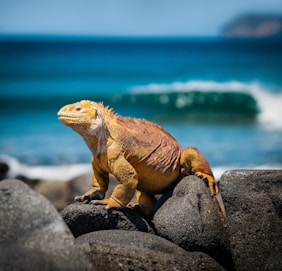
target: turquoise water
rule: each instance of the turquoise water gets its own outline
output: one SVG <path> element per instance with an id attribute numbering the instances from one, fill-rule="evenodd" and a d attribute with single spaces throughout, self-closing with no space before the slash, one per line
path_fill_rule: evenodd
<path id="1" fill-rule="evenodd" d="M 147 118 L 160 124 L 172 134 L 183 146 L 195 146 L 201 150 L 214 168 L 261 167 L 282 167 L 282 41 L 256 41 L 205 39 L 198 40 L 184 39 L 173 40 L 83 39 L 21 39 L 5 40 L 3 37 L 0 41 L 0 108 L 2 129 L 0 135 L 0 153 L 17 158 L 22 163 L 33 165 L 57 165 L 89 162 L 90 154 L 82 139 L 69 128 L 62 125 L 57 119 L 56 113 L 62 105 L 84 99 L 100 101 L 114 108 L 115 112 L 126 116 Z"/>

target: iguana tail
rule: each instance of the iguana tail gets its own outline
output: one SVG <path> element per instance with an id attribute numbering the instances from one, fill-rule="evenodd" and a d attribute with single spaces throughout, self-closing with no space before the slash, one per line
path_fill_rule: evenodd
<path id="1" fill-rule="evenodd" d="M 208 162 L 198 149 L 193 147 L 189 147 L 182 151 L 181 160 L 181 170 L 183 175 L 195 175 L 204 180 L 208 187 L 212 198 L 216 206 L 219 210 L 224 219 L 226 216 L 225 209 L 218 185 L 214 177 L 210 166 Z"/>

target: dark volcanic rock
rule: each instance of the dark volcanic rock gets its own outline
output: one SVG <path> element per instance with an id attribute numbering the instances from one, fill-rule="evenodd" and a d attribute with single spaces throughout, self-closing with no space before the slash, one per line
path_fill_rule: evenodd
<path id="1" fill-rule="evenodd" d="M 72 192 L 69 186 L 68 182 L 58 181 L 40 181 L 33 189 L 47 198 L 55 207 L 59 211 L 63 209 L 68 205 L 74 201 L 74 197 Z"/>
<path id="2" fill-rule="evenodd" d="M 17 180 L 4 180 L 0 182 L 0 264 L 1 270 L 82 270 L 94 270 L 83 254 L 77 250 L 74 244 L 74 239 L 69 230 L 56 210 L 43 196 L 35 192 L 22 182 Z"/>
<path id="3" fill-rule="evenodd" d="M 94 231 L 103 230 L 114 229 L 133 230 L 147 232 L 153 232 L 153 230 L 146 221 L 146 220 L 141 217 L 136 210 L 129 208 L 116 208 L 106 209 L 105 206 L 96 205 L 81 203 L 76 202 L 70 205 L 65 208 L 61 213 L 62 216 L 68 226 L 75 237 L 87 233 Z"/>
<path id="4" fill-rule="evenodd" d="M 5 179 L 7 176 L 8 170 L 9 172 L 9 165 L 7 163 L 0 161 L 0 180 Z"/>
<path id="5" fill-rule="evenodd" d="M 73 197 L 72 199 L 72 203 L 73 201 L 75 196 L 79 196 L 84 194 L 86 192 L 91 188 L 92 188 L 91 183 L 91 174 L 86 174 L 79 176 L 70 180 L 68 183 L 68 185 L 71 191 Z M 109 176 L 110 180 L 108 189 L 106 193 L 105 197 L 109 197 L 111 194 L 114 188 L 118 183 L 116 179 L 111 175 Z"/>
<path id="6" fill-rule="evenodd" d="M 82 195 L 91 188 L 91 174 L 86 174 L 79 176 L 68 181 L 51 181 L 45 180 L 35 181 L 26 179 L 22 181 L 26 183 L 36 191 L 44 196 L 53 203 L 57 210 L 61 211 L 70 204 L 74 202 L 75 196 Z M 110 195 L 113 189 L 113 187 L 117 182 L 111 177 L 109 188 L 106 194 L 106 197 Z"/>
<path id="7" fill-rule="evenodd" d="M 281 270 L 282 264 L 282 236 L 281 232 L 282 226 L 282 170 L 237 170 L 224 173 L 220 180 L 222 195 L 228 215 L 228 219 L 230 235 L 230 241 L 232 248 L 232 255 L 236 270 Z"/>
<path id="8" fill-rule="evenodd" d="M 75 196 L 83 194 L 90 189 L 91 185 L 91 174 L 85 174 L 80 176 L 79 176 L 68 181 L 59 181 L 39 180 L 35 181 L 33 180 L 29 180 L 26 178 L 21 180 L 28 184 L 32 188 L 37 192 L 41 194 L 47 198 L 56 208 L 56 209 L 60 211 L 70 204 L 74 202 Z"/>
<path id="9" fill-rule="evenodd" d="M 76 177 L 72 179 L 67 182 L 72 194 L 73 198 L 72 197 L 72 202 L 74 201 L 74 197 L 77 196 L 84 194 L 87 191 L 91 188 L 91 174 L 83 174 L 83 175 Z"/>
<path id="10" fill-rule="evenodd" d="M 172 191 L 168 191 L 167 194 L 171 195 L 156 212 L 153 221 L 158 235 L 172 241 L 188 251 L 201 251 L 208 254 L 225 266 L 229 268 L 232 264 L 231 261 L 227 231 L 210 196 L 206 185 L 202 180 L 195 176 L 189 176 L 182 179 L 175 187 Z M 167 198 L 166 193 L 163 198 Z"/>
<path id="11" fill-rule="evenodd" d="M 131 246 L 149 249 L 166 253 L 173 254 L 178 254 L 186 255 L 188 252 L 175 244 L 163 238 L 153 234 L 137 231 L 115 230 L 104 230 L 102 231 L 97 231 L 82 235 L 76 238 L 76 244 L 80 244 L 87 243 L 92 244 L 101 242 L 106 245 L 109 244 L 114 244 L 124 246 Z"/>
<path id="12" fill-rule="evenodd" d="M 186 270 L 224 270 L 223 268 L 207 255 L 203 253 L 193 252 L 187 252 L 176 245 L 160 237 L 147 233 L 134 231 L 112 230 L 108 230 L 106 231 L 99 231 L 86 234 L 77 238 L 76 242 L 80 249 L 86 253 L 98 270 L 156 270 L 154 271 L 163 270 Z"/>

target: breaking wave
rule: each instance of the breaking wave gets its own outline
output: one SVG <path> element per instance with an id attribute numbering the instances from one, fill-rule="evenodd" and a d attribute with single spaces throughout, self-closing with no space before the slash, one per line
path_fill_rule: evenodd
<path id="1" fill-rule="evenodd" d="M 260 123 L 270 128 L 282 128 L 282 123 L 281 119 L 282 111 L 282 92 L 273 91 L 270 87 L 268 88 L 257 82 L 249 83 L 244 83 L 236 81 L 229 82 L 199 81 L 189 81 L 187 82 L 176 82 L 169 84 L 151 84 L 143 86 L 137 86 L 130 88 L 130 93 L 119 98 L 123 101 L 140 105 L 152 105 L 157 106 L 162 109 L 169 109 L 176 113 L 182 113 L 204 115 L 205 117 L 212 116 L 224 116 L 229 117 L 236 116 L 243 119 L 255 119 Z"/>
<path id="2" fill-rule="evenodd" d="M 53 92 L 45 93 L 45 97 L 35 95 L 31 97 L 22 95 L 14 96 L 2 96 L 0 100 L 1 110 L 6 111 L 16 108 L 20 113 L 20 109 L 25 112 L 44 111 L 48 110 L 50 114 L 53 114 L 63 105 L 84 99 L 88 99 L 98 101 L 103 101 L 104 104 L 114 108 L 118 114 L 153 119 L 159 118 L 165 121 L 170 119 L 197 122 L 219 122 L 224 121 L 228 123 L 240 123 L 251 122 L 260 124 L 270 129 L 282 129 L 282 88 L 277 87 L 267 86 L 257 82 L 245 83 L 237 81 L 224 82 L 208 81 L 197 81 L 193 80 L 185 82 L 175 82 L 168 84 L 152 84 L 130 87 L 125 91 L 96 92 L 82 91 L 78 94 L 71 93 L 68 95 L 55 95 Z"/>

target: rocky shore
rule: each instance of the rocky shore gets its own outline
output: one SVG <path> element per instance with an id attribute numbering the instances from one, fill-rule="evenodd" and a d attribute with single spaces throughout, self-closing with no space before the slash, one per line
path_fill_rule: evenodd
<path id="1" fill-rule="evenodd" d="M 223 220 L 215 207 L 204 183 L 196 176 L 187 176 L 159 199 L 153 219 L 149 222 L 141 216 L 137 209 L 124 208 L 106 210 L 104 207 L 81 203 L 73 203 L 73 197 L 86 191 L 90 185 L 90 175 L 84 175 L 66 182 L 54 182 L 29 180 L 3 179 L 0 184 L 0 270 L 150 270 L 281 270 L 282 264 L 282 170 L 235 170 L 225 172 L 220 179 L 220 190 L 225 205 L 227 218 Z"/>

